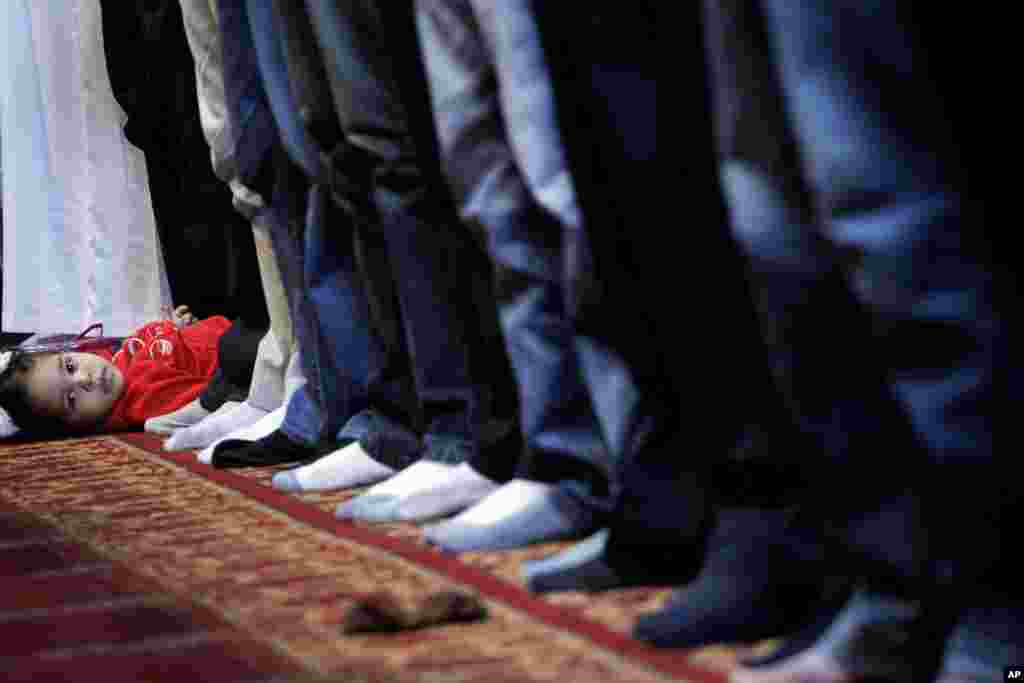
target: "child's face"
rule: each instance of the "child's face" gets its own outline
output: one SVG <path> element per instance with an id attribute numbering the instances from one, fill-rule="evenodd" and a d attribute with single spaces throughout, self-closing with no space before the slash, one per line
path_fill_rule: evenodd
<path id="1" fill-rule="evenodd" d="M 117 368 L 101 357 L 89 353 L 72 352 L 54 354 L 41 357 L 28 372 L 26 379 L 28 399 L 38 412 L 59 419 L 73 429 L 85 429 L 95 426 L 108 416 L 124 388 L 124 377 Z"/>

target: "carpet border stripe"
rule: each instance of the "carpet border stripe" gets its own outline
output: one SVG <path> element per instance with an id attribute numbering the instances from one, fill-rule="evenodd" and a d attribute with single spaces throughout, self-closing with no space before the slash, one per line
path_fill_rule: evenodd
<path id="1" fill-rule="evenodd" d="M 716 672 L 689 663 L 684 650 L 659 650 L 534 596 L 524 589 L 506 582 L 488 573 L 461 562 L 455 557 L 417 547 L 402 539 L 385 536 L 336 518 L 330 513 L 229 470 L 220 470 L 198 462 L 193 451 L 166 452 L 161 449 L 156 435 L 140 434 L 117 434 L 111 437 L 124 445 L 139 449 L 206 479 L 222 485 L 310 526 L 361 545 L 383 550 L 474 588 L 483 596 L 524 612 L 547 625 L 567 630 L 619 655 L 641 662 L 662 673 L 677 677 L 694 679 L 694 683 L 723 683 L 727 679 Z"/>

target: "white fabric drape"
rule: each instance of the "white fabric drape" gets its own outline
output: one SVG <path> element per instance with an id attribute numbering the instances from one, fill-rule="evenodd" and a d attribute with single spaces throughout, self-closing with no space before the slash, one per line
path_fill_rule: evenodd
<path id="1" fill-rule="evenodd" d="M 3 138 L 3 330 L 46 333 L 73 332 L 96 322 L 104 322 L 106 334 L 123 335 L 160 316 L 162 307 L 172 303 L 150 199 L 144 155 L 122 136 L 125 114 L 112 95 L 102 42 L 99 0 L 1 0 L 0 11 L 0 134 Z"/>

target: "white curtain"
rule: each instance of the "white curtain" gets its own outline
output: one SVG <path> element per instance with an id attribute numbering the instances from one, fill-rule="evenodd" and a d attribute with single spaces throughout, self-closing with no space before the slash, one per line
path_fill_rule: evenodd
<path id="1" fill-rule="evenodd" d="M 105 334 L 122 335 L 160 316 L 161 308 L 172 303 L 150 199 L 144 154 L 125 140 L 121 129 L 126 116 L 112 95 L 102 42 L 99 0 L 0 0 L 0 135 L 3 139 L 3 329 L 8 331 L 50 333 L 78 331 L 95 322 L 104 322 Z"/>

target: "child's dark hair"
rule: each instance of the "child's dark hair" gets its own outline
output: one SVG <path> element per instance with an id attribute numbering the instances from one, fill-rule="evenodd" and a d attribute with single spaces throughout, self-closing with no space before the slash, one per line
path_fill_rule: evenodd
<path id="1" fill-rule="evenodd" d="M 47 353 L 29 353 L 16 349 L 8 349 L 13 352 L 6 368 L 0 374 L 0 408 L 7 412 L 11 420 L 19 428 L 19 435 L 36 435 L 59 436 L 68 432 L 67 426 L 58 418 L 39 414 L 33 411 L 28 394 L 26 376 L 40 359 L 51 354 Z"/>

